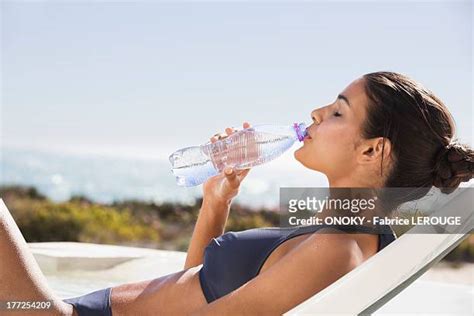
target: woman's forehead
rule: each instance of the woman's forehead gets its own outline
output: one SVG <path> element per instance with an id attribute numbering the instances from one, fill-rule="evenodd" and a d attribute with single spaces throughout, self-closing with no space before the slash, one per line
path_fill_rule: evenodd
<path id="1" fill-rule="evenodd" d="M 357 112 L 359 112 L 364 109 L 366 104 L 368 103 L 368 99 L 365 90 L 365 84 L 363 78 L 358 78 L 348 85 L 341 93 L 343 95 L 347 98 L 351 106 L 351 109 Z"/>

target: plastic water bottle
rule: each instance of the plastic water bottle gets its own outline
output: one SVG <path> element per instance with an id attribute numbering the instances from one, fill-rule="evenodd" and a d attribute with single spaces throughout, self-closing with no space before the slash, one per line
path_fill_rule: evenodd
<path id="1" fill-rule="evenodd" d="M 231 166 L 237 170 L 250 168 L 270 161 L 278 157 L 291 147 L 297 140 L 302 141 L 307 134 L 305 123 L 295 123 L 289 126 L 273 125 L 258 125 L 241 130 L 213 143 L 209 142 L 200 146 L 187 147 L 176 151 L 169 156 L 172 167 L 172 171 L 175 176 L 178 185 L 187 187 L 199 185 L 204 182 L 209 178 L 222 172 L 226 166 Z"/>

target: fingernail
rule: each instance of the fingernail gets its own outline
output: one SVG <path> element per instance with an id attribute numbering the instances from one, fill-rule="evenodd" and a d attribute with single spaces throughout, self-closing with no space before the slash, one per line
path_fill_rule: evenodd
<path id="1" fill-rule="evenodd" d="M 225 172 L 228 176 L 229 175 L 232 173 L 232 168 L 228 167 L 229 168 L 226 168 Z"/>

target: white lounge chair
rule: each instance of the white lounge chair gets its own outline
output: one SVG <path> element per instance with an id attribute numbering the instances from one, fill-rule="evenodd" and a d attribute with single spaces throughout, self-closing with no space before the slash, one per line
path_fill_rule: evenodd
<path id="1" fill-rule="evenodd" d="M 313 315 L 330 314 L 369 315 L 376 311 L 417 279 L 432 266 L 438 262 L 465 239 L 469 236 L 469 232 L 474 232 L 474 212 L 472 196 L 472 190 L 459 190 L 452 193 L 454 195 L 439 212 L 432 213 L 435 215 L 460 215 L 464 217 L 463 225 L 454 228 L 450 225 L 449 233 L 437 233 L 441 227 L 417 225 L 362 264 L 326 288 L 285 314 L 286 315 Z"/>

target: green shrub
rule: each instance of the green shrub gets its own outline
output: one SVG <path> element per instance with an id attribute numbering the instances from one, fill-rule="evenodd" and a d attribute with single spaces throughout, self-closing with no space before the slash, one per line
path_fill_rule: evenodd
<path id="1" fill-rule="evenodd" d="M 15 220 L 26 240 L 31 242 L 46 241 L 70 241 L 104 243 L 118 243 L 142 241 L 148 242 L 152 241 L 156 242 L 160 240 L 158 231 L 132 215 L 129 210 L 119 212 L 113 208 L 94 204 L 90 205 L 77 202 L 53 203 L 49 201 L 42 201 L 28 200 L 14 203 L 9 207 Z"/>

